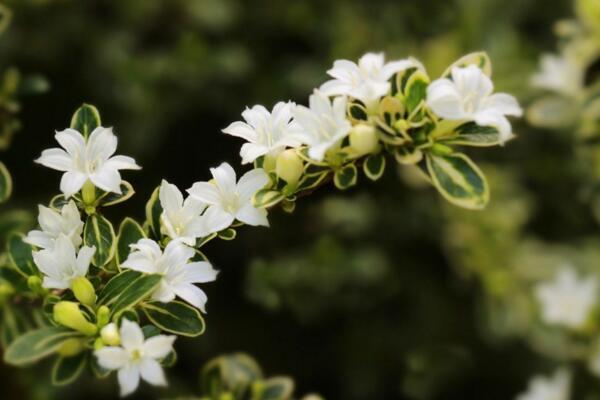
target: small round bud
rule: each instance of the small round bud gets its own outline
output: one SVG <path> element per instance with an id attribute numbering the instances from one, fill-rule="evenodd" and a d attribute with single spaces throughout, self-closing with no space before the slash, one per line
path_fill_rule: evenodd
<path id="1" fill-rule="evenodd" d="M 110 311 L 108 307 L 104 305 L 99 307 L 96 314 L 97 324 L 98 327 L 101 328 L 108 324 L 110 316 Z"/>
<path id="2" fill-rule="evenodd" d="M 377 149 L 378 143 L 378 136 L 375 127 L 367 124 L 358 124 L 352 128 L 349 137 L 350 142 L 350 146 L 360 155 L 368 154 L 373 152 Z"/>
<path id="3" fill-rule="evenodd" d="M 27 284 L 30 290 L 35 293 L 39 294 L 44 292 L 44 288 L 42 286 L 42 281 L 40 277 L 39 276 L 31 275 L 33 276 L 29 276 L 27 280 Z"/>
<path id="4" fill-rule="evenodd" d="M 79 307 L 78 303 L 67 301 L 60 301 L 53 306 L 53 316 L 55 321 L 59 324 L 82 333 L 88 336 L 94 336 L 97 332 L 97 327 L 86 319 Z"/>
<path id="5" fill-rule="evenodd" d="M 90 306 L 94 305 L 96 300 L 96 296 L 94 288 L 90 281 L 84 277 L 76 277 L 71 282 L 71 288 L 77 300 L 83 304 Z"/>
<path id="6" fill-rule="evenodd" d="M 120 337 L 118 329 L 116 323 L 110 323 L 101 329 L 100 333 L 103 343 L 110 346 L 116 346 L 120 344 Z"/>
<path id="7" fill-rule="evenodd" d="M 276 165 L 276 173 L 279 177 L 283 179 L 289 184 L 294 185 L 297 183 L 303 172 L 303 163 L 301 158 L 297 155 L 296 151 L 292 149 L 288 149 L 280 153 L 277 158 Z"/>
<path id="8" fill-rule="evenodd" d="M 84 344 L 82 340 L 77 338 L 71 338 L 64 341 L 57 351 L 60 356 L 66 357 L 70 357 L 79 354 L 84 348 Z"/>

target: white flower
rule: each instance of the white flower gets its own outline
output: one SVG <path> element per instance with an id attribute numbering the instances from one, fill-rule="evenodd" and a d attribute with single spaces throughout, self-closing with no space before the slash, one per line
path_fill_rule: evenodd
<path id="1" fill-rule="evenodd" d="M 345 95 L 360 100 L 366 105 L 368 109 L 377 103 L 381 97 L 385 95 L 390 91 L 391 85 L 389 81 L 392 76 L 398 72 L 418 65 L 415 61 L 409 60 L 402 60 L 385 63 L 384 57 L 383 53 L 367 53 L 360 58 L 358 64 L 348 60 L 338 60 L 334 62 L 333 68 L 326 72 L 335 79 L 333 79 L 324 83 L 320 88 L 323 93 L 329 96 L 334 95 Z"/>
<path id="2" fill-rule="evenodd" d="M 531 84 L 536 87 L 553 91 L 569 96 L 577 94 L 581 89 L 583 85 L 584 75 L 584 69 L 582 65 L 575 61 L 574 57 L 570 57 L 566 54 L 557 55 L 551 54 L 544 54 L 540 60 L 540 70 L 531 77 Z"/>
<path id="3" fill-rule="evenodd" d="M 246 109 L 242 114 L 242 116 L 246 122 L 238 121 L 232 123 L 227 128 L 223 129 L 224 133 L 242 138 L 248 142 L 243 145 L 240 152 L 243 164 L 252 162 L 259 157 L 271 153 L 276 154 L 286 147 L 295 147 L 299 146 L 299 142 L 291 134 L 294 123 L 292 120 L 292 111 L 295 106 L 294 102 L 280 102 L 276 104 L 271 112 L 261 105 L 256 105 L 250 109 Z"/>
<path id="4" fill-rule="evenodd" d="M 298 130 L 296 133 L 296 137 L 310 147 L 308 153 L 310 157 L 318 161 L 322 161 L 327 150 L 336 145 L 349 134 L 351 128 L 351 124 L 346 118 L 346 105 L 347 101 L 346 97 L 335 97 L 332 104 L 326 95 L 316 89 L 309 99 L 309 108 L 302 106 L 297 106 L 293 111 L 293 115 L 298 125 Z"/>
<path id="5" fill-rule="evenodd" d="M 571 376 L 568 370 L 560 369 L 551 377 L 535 376 L 530 380 L 528 388 L 526 392 L 519 395 L 515 400 L 568 400 L 570 397 Z"/>
<path id="6" fill-rule="evenodd" d="M 94 352 L 100 366 L 108 370 L 118 370 L 117 374 L 120 387 L 120 396 L 125 396 L 135 391 L 139 385 L 140 377 L 147 382 L 156 386 L 166 386 L 167 382 L 161 365 L 159 361 L 167 356 L 173 349 L 173 343 L 176 337 L 171 335 L 158 335 L 145 340 L 141 328 L 134 322 L 124 319 L 121 323 L 120 334 L 121 346 L 109 346 L 100 348 Z"/>
<path id="7" fill-rule="evenodd" d="M 233 168 L 227 163 L 222 163 L 218 168 L 211 168 L 211 173 L 214 179 L 209 182 L 197 182 L 187 191 L 191 196 L 209 205 L 203 216 L 204 234 L 220 231 L 228 227 L 236 220 L 252 226 L 268 226 L 267 213 L 265 209 L 255 208 L 252 203 L 252 196 L 270 181 L 263 169 L 254 169 L 246 173 L 236 182 L 236 174 Z"/>
<path id="8" fill-rule="evenodd" d="M 60 213 L 43 205 L 39 205 L 39 211 L 38 220 L 41 230 L 31 230 L 23 241 L 39 248 L 52 248 L 57 237 L 62 233 L 67 236 L 75 247 L 81 246 L 82 240 L 81 236 L 84 224 L 81 220 L 79 210 L 72 200 L 62 207 Z"/>
<path id="9" fill-rule="evenodd" d="M 195 253 L 194 249 L 186 245 L 179 240 L 174 240 L 168 243 L 163 253 L 155 241 L 148 239 L 140 239 L 137 243 L 130 246 L 132 251 L 121 267 L 151 274 L 161 274 L 162 278 L 159 287 L 152 295 L 152 299 L 166 303 L 171 301 L 177 296 L 204 312 L 207 298 L 204 292 L 193 284 L 210 282 L 215 280 L 218 272 L 212 268 L 211 264 L 205 261 L 189 262 Z"/>
<path id="10" fill-rule="evenodd" d="M 78 277 L 85 277 L 88 271 L 89 265 L 95 251 L 95 247 L 83 246 L 76 255 L 76 250 L 70 238 L 61 233 L 55 240 L 53 248 L 41 250 L 33 253 L 33 258 L 35 263 L 38 268 L 44 275 L 42 286 L 49 289 L 67 289 L 71 287 L 71 281 Z"/>
<path id="11" fill-rule="evenodd" d="M 179 239 L 189 245 L 194 245 L 197 238 L 202 236 L 203 224 L 200 214 L 207 208 L 205 204 L 196 199 L 189 197 L 184 200 L 181 192 L 175 185 L 163 180 L 159 192 L 159 198 L 163 212 L 161 216 L 161 229 L 163 233 L 173 239 Z"/>
<path id="12" fill-rule="evenodd" d="M 56 133 L 55 138 L 62 148 L 53 148 L 44 150 L 36 162 L 50 168 L 64 172 L 60 185 L 60 189 L 66 197 L 70 197 L 81 189 L 88 179 L 97 187 L 108 192 L 121 193 L 120 186 L 121 182 L 120 169 L 140 169 L 133 158 L 121 155 L 113 156 L 117 147 L 117 139 L 110 128 L 96 127 L 86 141 L 81 133 L 73 129 L 68 129 Z"/>
<path id="13" fill-rule="evenodd" d="M 506 115 L 521 116 L 522 110 L 513 96 L 503 93 L 492 94 L 493 90 L 493 84 L 489 77 L 479 68 L 473 65 L 463 67 L 453 67 L 451 73 L 452 79 L 442 78 L 431 83 L 427 90 L 427 104 L 439 117 L 449 120 L 472 120 L 481 126 L 492 126 L 498 129 L 502 142 L 512 138 L 512 129 Z"/>
<path id="14" fill-rule="evenodd" d="M 597 300 L 597 282 L 595 277 L 591 276 L 582 279 L 578 279 L 573 267 L 563 267 L 557 274 L 553 281 L 540 284 L 535 288 L 535 294 L 542 307 L 542 318 L 546 323 L 563 325 L 567 327 L 576 329 L 581 327 L 585 323 Z"/>

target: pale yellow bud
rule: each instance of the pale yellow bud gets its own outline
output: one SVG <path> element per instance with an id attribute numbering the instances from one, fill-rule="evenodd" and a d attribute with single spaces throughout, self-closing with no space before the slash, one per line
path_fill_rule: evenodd
<path id="1" fill-rule="evenodd" d="M 108 324 L 110 316 L 110 311 L 108 307 L 104 305 L 103 305 L 98 308 L 96 315 L 97 323 L 97 327 L 101 328 Z"/>
<path id="2" fill-rule="evenodd" d="M 351 149 L 353 149 L 360 155 L 368 154 L 373 152 L 377 149 L 378 143 L 378 136 L 375 127 L 367 124 L 358 124 L 352 128 L 349 136 Z"/>
<path id="3" fill-rule="evenodd" d="M 77 300 L 83 304 L 90 306 L 94 305 L 96 300 L 96 296 L 94 288 L 90 281 L 84 277 L 76 277 L 71 282 L 71 288 Z"/>
<path id="4" fill-rule="evenodd" d="M 100 333 L 103 343 L 110 346 L 116 346 L 120 344 L 120 337 L 118 329 L 116 323 L 110 323 L 101 329 Z"/>
<path id="5" fill-rule="evenodd" d="M 54 305 L 53 312 L 54 320 L 61 325 L 75 330 L 91 337 L 97 333 L 97 327 L 86 319 L 79 307 L 78 303 L 67 301 L 60 301 Z"/>
<path id="6" fill-rule="evenodd" d="M 276 165 L 276 173 L 279 177 L 283 179 L 289 184 L 294 185 L 297 183 L 303 172 L 303 163 L 301 158 L 297 155 L 296 151 L 292 149 L 288 149 L 280 153 L 277 158 Z"/>

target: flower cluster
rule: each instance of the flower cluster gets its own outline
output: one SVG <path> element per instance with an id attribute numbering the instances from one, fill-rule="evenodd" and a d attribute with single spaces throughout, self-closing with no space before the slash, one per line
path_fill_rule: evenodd
<path id="1" fill-rule="evenodd" d="M 466 155 L 454 151 L 454 146 L 490 146 L 503 144 L 514 136 L 507 116 L 520 116 L 522 111 L 514 97 L 504 93 L 493 93 L 493 84 L 490 77 L 491 66 L 486 54 L 471 54 L 457 61 L 438 79 L 431 82 L 423 66 L 413 59 L 386 62 L 382 54 L 368 53 L 357 62 L 338 60 L 328 72 L 332 79 L 323 84 L 310 95 L 307 106 L 286 102 L 278 102 L 271 111 L 259 104 L 242 112 L 243 120 L 232 123 L 222 131 L 245 140 L 240 152 L 243 163 L 254 162 L 256 168 L 263 168 L 270 178 L 269 185 L 255 196 L 254 205 L 267 208 L 281 202 L 285 209 L 292 210 L 297 196 L 326 182 L 332 177 L 336 186 L 341 189 L 349 188 L 357 183 L 357 166 L 362 166 L 367 177 L 376 181 L 385 169 L 386 155 L 390 154 L 401 164 L 416 165 L 426 172 L 434 186 L 451 202 L 462 207 L 479 209 L 485 206 L 489 195 L 486 181 L 479 169 Z"/>
<path id="2" fill-rule="evenodd" d="M 388 155 L 404 165 L 415 165 L 425 172 L 442 195 L 454 204 L 474 210 L 485 206 L 489 196 L 486 180 L 480 170 L 466 155 L 454 151 L 455 146 L 489 146 L 502 144 L 513 136 L 507 116 L 519 116 L 521 111 L 513 96 L 493 92 L 490 61 L 484 53 L 471 54 L 455 62 L 441 78 L 431 82 L 422 65 L 414 59 L 385 62 L 383 55 L 369 53 L 356 63 L 339 59 L 327 73 L 332 77 L 310 95 L 307 106 L 279 101 L 271 111 L 259 104 L 242 112 L 243 121 L 234 122 L 222 131 L 245 140 L 240 152 L 243 164 L 254 163 L 253 168 L 239 176 L 227 162 L 210 169 L 211 179 L 192 183 L 185 193 L 164 179 L 146 203 L 144 223 L 126 217 L 116 229 L 104 215 L 104 209 L 129 199 L 134 193 L 132 185 L 122 179 L 119 171 L 140 169 L 132 157 L 116 155 L 117 139 L 111 128 L 103 128 L 98 111 L 91 105 L 84 105 L 74 114 L 70 128 L 55 134 L 61 148 L 46 149 L 35 162 L 62 172 L 59 195 L 39 207 L 39 229 L 9 238 L 9 253 L 14 268 L 26 282 L 27 296 L 44 304 L 45 324 L 12 340 L 5 353 L 5 360 L 12 365 L 25 365 L 57 353 L 53 379 L 57 385 L 72 382 L 86 366 L 100 377 L 116 371 L 123 396 L 135 391 L 141 379 L 153 385 L 166 385 L 163 369 L 175 360 L 173 343 L 177 335 L 195 337 L 204 333 L 207 295 L 198 285 L 215 281 L 218 273 L 206 258 L 202 248 L 213 239 L 233 240 L 240 225 L 268 226 L 267 210 L 278 203 L 290 213 L 298 198 L 331 180 L 342 190 L 356 184 L 359 166 L 371 181 L 382 177 Z"/>

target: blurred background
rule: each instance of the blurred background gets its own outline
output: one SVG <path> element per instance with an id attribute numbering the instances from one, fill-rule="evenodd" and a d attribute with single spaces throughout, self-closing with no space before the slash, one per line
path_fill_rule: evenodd
<path id="1" fill-rule="evenodd" d="M 208 359 L 226 352 L 245 351 L 255 356 L 267 374 L 293 375 L 298 393 L 319 392 L 325 399 L 510 399 L 524 389 L 531 374 L 552 371 L 559 361 L 570 358 L 555 345 L 566 339 L 540 326 L 529 289 L 533 281 L 549 275 L 562 262 L 576 263 L 578 269 L 596 272 L 600 263 L 594 164 L 579 153 L 572 130 L 537 128 L 518 120 L 514 128 L 519 137 L 501 148 L 470 152 L 491 181 L 492 201 L 485 212 L 464 211 L 446 204 L 438 194 L 409 171 L 389 167 L 383 179 L 375 184 L 363 179 L 358 187 L 342 194 L 330 186 L 301 201 L 292 216 L 277 210 L 270 215 L 271 229 L 242 229 L 233 242 L 213 241 L 204 249 L 220 273 L 218 281 L 206 286 L 208 297 L 207 334 L 197 339 L 178 339 L 179 361 L 168 373 L 170 388 L 158 390 L 145 386 L 133 397 L 141 399 L 199 395 L 199 370 Z M 14 123 L 3 131 L 1 157 L 14 176 L 15 196 L 3 210 L 33 210 L 57 192 L 60 175 L 32 163 L 43 149 L 53 146 L 53 131 L 67 128 L 71 114 L 84 101 L 98 106 L 104 125 L 113 126 L 120 139 L 119 153 L 133 156 L 144 169 L 124 175 L 138 192 L 131 201 L 107 211 L 116 221 L 129 214 L 142 220 L 145 202 L 163 177 L 182 188 L 209 177 L 209 168 L 225 161 L 240 166 L 240 140 L 220 133 L 247 106 L 262 104 L 269 108 L 281 99 L 305 103 L 312 89 L 326 80 L 325 72 L 338 57 L 355 60 L 366 51 L 385 51 L 388 60 L 412 55 L 421 59 L 434 79 L 455 59 L 469 51 L 486 50 L 492 57 L 496 89 L 516 95 L 525 107 L 539 95 L 528 83 L 542 53 L 556 50 L 555 21 L 575 16 L 570 0 L 328 0 L 279 1 L 275 0 L 8 0 L 3 3 L 12 11 L 12 22 L 0 38 L 0 71 L 6 72 L 0 113 Z M 48 363 L 35 370 L 18 370 L 0 365 L 3 399 L 110 398 L 117 393 L 115 379 L 100 382 L 85 377 L 66 389 L 51 388 Z M 576 398 L 599 399 L 600 381 L 584 371 L 576 377 Z M 12 66 L 17 67 L 24 82 L 16 92 L 10 92 Z M 34 224 L 32 215 L 19 213 L 20 224 Z"/>

